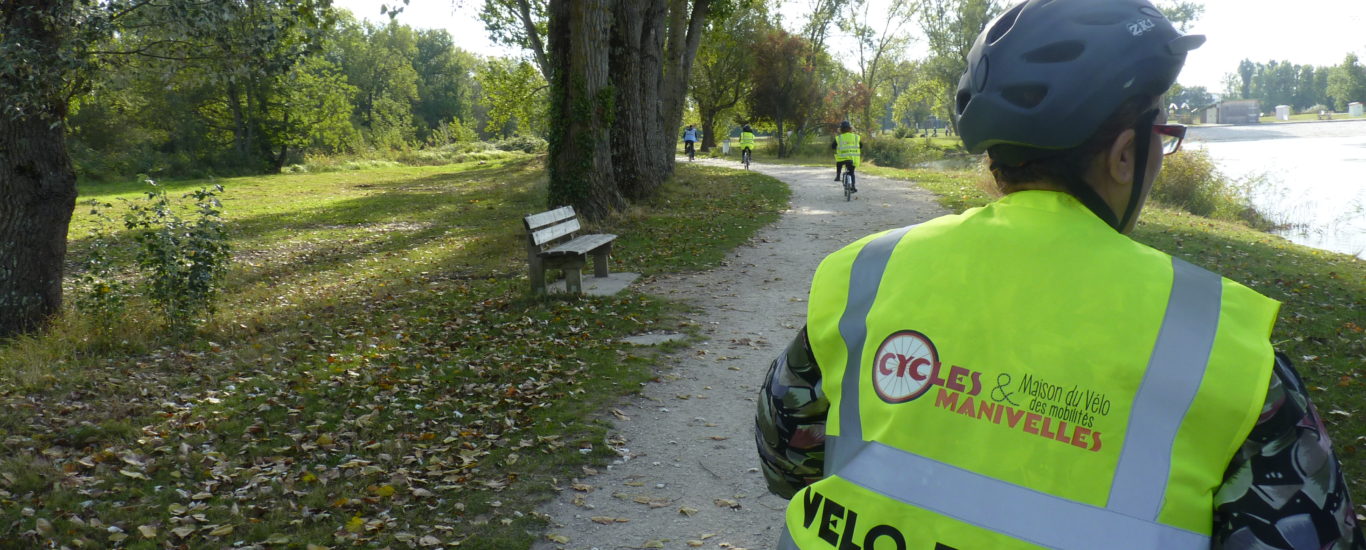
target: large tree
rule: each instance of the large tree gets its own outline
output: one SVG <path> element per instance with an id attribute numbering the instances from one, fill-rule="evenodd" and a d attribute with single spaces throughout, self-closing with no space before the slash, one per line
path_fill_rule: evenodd
<path id="1" fill-rule="evenodd" d="M 709 24 L 707 39 L 699 48 L 690 85 L 691 95 L 696 104 L 703 134 L 701 151 L 705 152 L 716 146 L 716 122 L 724 114 L 737 107 L 747 95 L 752 83 L 750 76 L 754 66 L 754 48 L 762 34 L 771 27 L 766 10 L 762 4 L 750 9 L 738 10 L 728 17 L 714 18 Z"/>
<path id="2" fill-rule="evenodd" d="M 691 66 L 713 4 L 712 0 L 551 0 L 548 6 L 549 30 L 547 42 L 551 88 L 551 125 L 549 135 L 549 197 L 551 204 L 573 204 L 584 216 L 595 220 L 623 208 L 626 199 L 641 199 L 653 195 L 673 170 L 673 159 Z"/>
<path id="3" fill-rule="evenodd" d="M 816 67 L 807 61 L 810 44 L 806 39 L 779 29 L 770 31 L 754 48 L 755 69 L 751 76 L 752 90 L 748 101 L 749 109 L 755 117 L 769 121 L 775 126 L 779 157 L 789 156 L 792 149 L 786 132 L 794 125 L 799 125 L 817 116 L 823 104 L 824 90 Z"/>
<path id="4" fill-rule="evenodd" d="M 220 35 L 226 22 L 237 21 L 242 10 L 289 8 L 289 17 L 268 28 L 252 28 L 250 37 L 233 37 L 267 49 L 295 23 L 312 27 L 325 20 L 330 0 L 232 2 L 115 0 L 97 2 L 70 0 L 4 0 L 0 2 L 0 339 L 40 327 L 62 304 L 61 288 L 67 233 L 76 195 L 76 180 L 67 146 L 65 122 L 72 98 L 87 86 L 91 66 L 98 57 L 143 55 L 182 59 L 181 44 L 201 44 Z M 138 25 L 154 25 L 181 38 L 155 40 L 112 51 L 99 50 L 125 23 L 136 20 Z M 247 66 L 241 69 L 254 72 L 263 68 Z"/>
<path id="5" fill-rule="evenodd" d="M 1342 64 L 1329 68 L 1326 93 L 1333 101 L 1332 107 L 1338 111 L 1346 111 L 1349 103 L 1366 100 L 1366 69 L 1359 61 L 1358 56 L 1354 53 L 1347 53 Z"/>
<path id="6" fill-rule="evenodd" d="M 870 11 L 871 3 L 864 1 L 851 3 L 844 25 L 855 40 L 859 82 L 866 91 L 867 100 L 860 103 L 858 127 L 871 136 L 880 130 L 880 121 L 887 107 L 894 98 L 883 92 L 890 75 L 887 67 L 897 65 L 899 55 L 910 43 L 911 38 L 907 32 L 907 28 L 914 16 L 916 5 L 912 0 L 890 0 L 881 10 L 875 13 Z"/>
<path id="7" fill-rule="evenodd" d="M 926 38 L 931 54 L 925 65 L 927 73 L 939 83 L 941 94 L 946 98 L 951 98 L 961 76 L 967 69 L 967 56 L 975 40 L 985 27 L 1003 8 L 991 0 L 920 0 L 919 13 L 921 28 Z M 942 104 L 947 111 L 952 111 L 953 102 L 945 100 Z M 945 112 L 946 118 L 952 119 L 953 112 Z"/>

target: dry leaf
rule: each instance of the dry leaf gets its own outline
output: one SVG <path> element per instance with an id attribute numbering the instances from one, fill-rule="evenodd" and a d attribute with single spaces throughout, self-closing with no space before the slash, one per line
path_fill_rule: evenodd
<path id="1" fill-rule="evenodd" d="M 230 524 L 225 524 L 212 529 L 209 533 L 210 536 L 225 536 L 230 534 L 234 531 L 234 526 Z"/>
<path id="2" fill-rule="evenodd" d="M 157 528 L 152 525 L 142 525 L 138 527 L 139 533 L 145 538 L 155 538 L 157 535 Z"/>
<path id="3" fill-rule="evenodd" d="M 690 507 L 684 506 L 679 508 L 679 512 L 682 514 L 690 517 L 698 513 L 698 509 Z"/>
<path id="4" fill-rule="evenodd" d="M 441 544 L 440 540 L 433 536 L 428 535 L 420 538 L 419 541 L 419 545 L 424 546 L 435 546 Z"/>
<path id="5" fill-rule="evenodd" d="M 742 506 L 735 500 L 731 499 L 718 499 L 713 500 L 717 507 L 727 507 L 733 509 L 738 509 Z"/>
<path id="6" fill-rule="evenodd" d="M 567 536 L 556 534 L 547 534 L 546 536 L 547 540 L 558 543 L 562 544 L 566 544 L 570 542 L 570 540 Z"/>

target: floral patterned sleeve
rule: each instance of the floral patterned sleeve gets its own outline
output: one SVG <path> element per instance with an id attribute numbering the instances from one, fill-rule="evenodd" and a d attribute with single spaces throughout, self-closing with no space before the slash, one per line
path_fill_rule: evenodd
<path id="1" fill-rule="evenodd" d="M 785 351 L 772 362 L 759 398 L 756 420 L 756 442 L 769 491 L 784 498 L 790 498 L 801 489 L 823 477 L 826 417 L 830 404 L 821 388 L 819 369 L 810 350 L 804 327 Z"/>
<path id="2" fill-rule="evenodd" d="M 1345 481 L 1325 428 L 1299 376 L 1286 356 L 1277 352 L 1274 370 L 1261 416 L 1244 444 L 1228 466 L 1222 486 L 1215 496 L 1214 550 L 1274 549 L 1366 550 L 1366 542 L 1359 527 Z"/>

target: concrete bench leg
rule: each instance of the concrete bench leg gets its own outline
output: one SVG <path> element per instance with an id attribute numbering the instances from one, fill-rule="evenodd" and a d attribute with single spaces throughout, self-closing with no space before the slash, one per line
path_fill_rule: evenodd
<path id="1" fill-rule="evenodd" d="M 609 275 L 607 262 L 610 251 L 610 247 L 594 253 L 594 277 L 603 278 Z"/>
<path id="2" fill-rule="evenodd" d="M 581 261 L 573 262 L 568 265 L 564 266 L 564 288 L 571 293 L 583 293 L 583 262 L 581 258 Z"/>
<path id="3" fill-rule="evenodd" d="M 537 257 L 533 257 L 530 263 L 529 270 L 529 276 L 532 293 L 536 295 L 547 294 L 546 273 L 546 268 L 543 262 Z"/>

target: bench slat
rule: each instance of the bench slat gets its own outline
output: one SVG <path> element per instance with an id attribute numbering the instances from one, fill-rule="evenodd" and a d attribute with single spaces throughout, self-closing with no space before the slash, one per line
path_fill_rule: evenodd
<path id="1" fill-rule="evenodd" d="M 564 206 L 552 210 L 527 216 L 523 219 L 529 232 L 534 232 L 543 228 L 561 221 L 575 217 L 575 213 L 572 206 Z"/>
<path id="2" fill-rule="evenodd" d="M 532 233 L 532 239 L 535 245 L 539 246 L 574 233 L 582 228 L 577 218 L 572 218 L 557 225 L 550 226 Z"/>
<path id="3" fill-rule="evenodd" d="M 590 235 L 584 235 L 550 249 L 542 253 L 544 256 L 552 256 L 568 254 L 580 255 L 588 253 L 615 240 L 618 236 L 611 234 L 594 234 Z"/>

